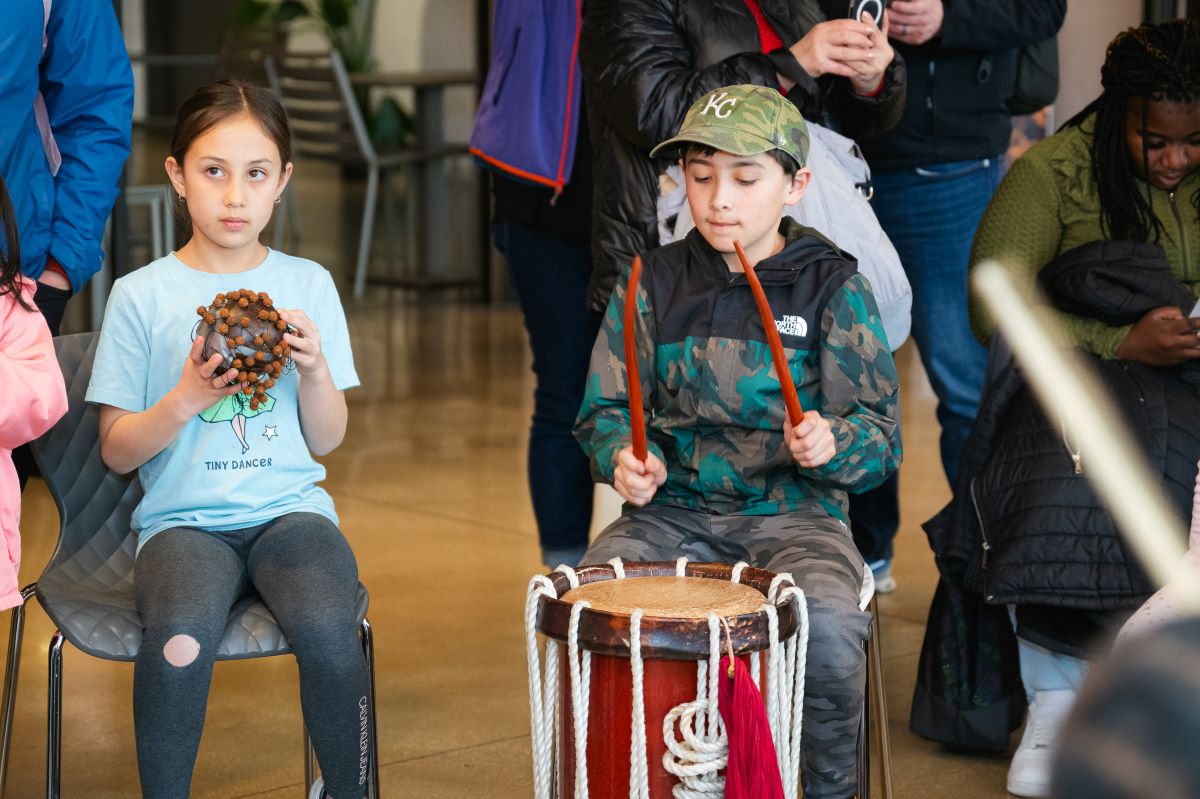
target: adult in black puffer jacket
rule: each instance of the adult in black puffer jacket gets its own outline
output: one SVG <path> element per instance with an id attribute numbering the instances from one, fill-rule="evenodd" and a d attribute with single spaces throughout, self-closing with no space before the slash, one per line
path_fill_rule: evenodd
<path id="1" fill-rule="evenodd" d="M 847 55 L 848 49 L 830 50 L 833 41 L 864 42 L 864 24 L 845 19 L 830 19 L 815 0 L 593 0 L 585 5 L 580 51 L 594 151 L 593 275 L 588 301 L 595 311 L 604 309 L 619 273 L 638 254 L 658 245 L 657 209 L 658 177 L 668 162 L 648 158 L 651 147 L 676 133 L 689 106 L 709 90 L 737 83 L 788 88 L 787 96 L 808 120 L 831 119 L 847 135 L 860 140 L 880 135 L 896 123 L 903 111 L 906 79 L 902 61 L 876 30 L 875 65 L 884 78 L 857 94 L 850 78 L 833 74 L 841 68 L 820 55 Z M 834 0 L 828 11 L 847 6 Z M 772 36 L 782 43 L 772 47 Z"/>

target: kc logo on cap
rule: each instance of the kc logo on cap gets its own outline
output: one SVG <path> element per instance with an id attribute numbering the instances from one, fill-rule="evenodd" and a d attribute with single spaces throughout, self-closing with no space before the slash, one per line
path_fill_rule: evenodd
<path id="1" fill-rule="evenodd" d="M 723 119 L 728 118 L 737 102 L 737 98 L 728 98 L 728 92 L 722 91 L 710 95 L 705 106 L 700 115 L 705 117 L 711 109 L 717 118 Z"/>

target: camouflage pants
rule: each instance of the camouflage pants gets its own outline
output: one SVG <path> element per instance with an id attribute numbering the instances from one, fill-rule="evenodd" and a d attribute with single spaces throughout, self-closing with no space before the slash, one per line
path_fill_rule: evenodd
<path id="1" fill-rule="evenodd" d="M 802 738 L 804 796 L 808 799 L 853 797 L 857 787 L 857 751 L 866 675 L 866 658 L 862 644 L 869 633 L 869 614 L 858 609 L 864 565 L 846 526 L 831 517 L 805 513 L 771 516 L 718 516 L 663 505 L 628 510 L 597 537 L 582 560 L 585 565 L 601 564 L 616 556 L 629 561 L 660 561 L 685 556 L 694 561 L 745 562 L 776 573 L 789 572 L 807 598 L 810 622 Z"/>

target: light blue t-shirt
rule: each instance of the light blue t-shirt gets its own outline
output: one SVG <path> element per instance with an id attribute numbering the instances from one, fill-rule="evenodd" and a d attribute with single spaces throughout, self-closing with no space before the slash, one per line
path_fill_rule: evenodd
<path id="1" fill-rule="evenodd" d="M 137 470 L 145 493 L 132 518 L 140 549 L 151 536 L 168 528 L 182 526 L 213 530 L 228 530 L 260 524 L 292 511 L 316 512 L 338 522 L 330 496 L 316 485 L 325 478 L 325 469 L 313 459 L 301 432 L 297 388 L 301 376 L 292 368 L 268 392 L 269 400 L 256 411 L 227 399 L 188 421 L 172 443 Z M 263 262 L 251 270 L 231 275 L 216 275 L 192 269 L 170 254 L 116 281 L 110 295 L 86 400 L 140 413 L 155 404 L 177 384 L 199 321 L 196 308 L 211 305 L 217 293 L 245 289 L 268 292 L 276 308 L 303 310 L 316 325 L 335 386 L 344 390 L 358 385 L 344 313 L 331 275 L 316 263 L 271 250 Z"/>

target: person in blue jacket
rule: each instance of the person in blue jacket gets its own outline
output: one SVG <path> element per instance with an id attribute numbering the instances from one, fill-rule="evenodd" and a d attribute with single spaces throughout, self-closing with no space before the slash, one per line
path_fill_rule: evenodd
<path id="1" fill-rule="evenodd" d="M 118 179 L 130 151 L 133 85 L 130 63 L 111 0 L 13 0 L 4 4 L 4 22 L 0 28 L 0 174 L 9 187 L 18 220 L 22 273 L 38 281 L 35 302 L 56 335 L 67 301 L 101 268 L 103 229 L 118 193 Z"/>

